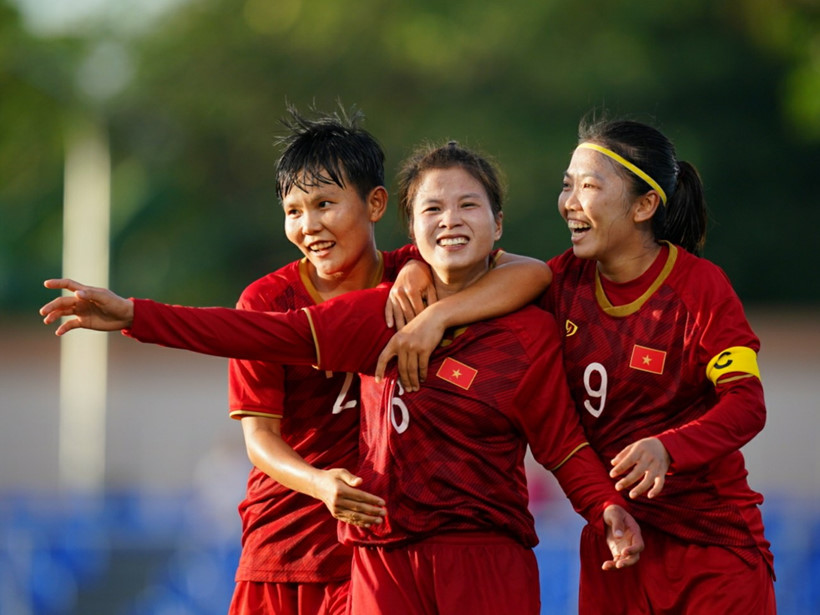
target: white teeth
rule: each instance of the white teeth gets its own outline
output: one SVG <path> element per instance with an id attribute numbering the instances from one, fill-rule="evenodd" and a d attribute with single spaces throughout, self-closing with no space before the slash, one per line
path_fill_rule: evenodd
<path id="1" fill-rule="evenodd" d="M 438 241 L 439 245 L 445 246 L 464 245 L 468 243 L 467 238 L 463 237 L 454 237 L 452 238 L 443 238 Z"/>
<path id="2" fill-rule="evenodd" d="M 325 241 L 323 242 L 317 242 L 310 245 L 309 248 L 312 251 L 319 251 L 323 250 L 328 249 L 334 245 L 334 242 L 330 241 Z"/>
<path id="3" fill-rule="evenodd" d="M 588 230 L 591 226 L 588 224 L 580 221 L 574 220 L 568 220 L 568 225 L 569 229 L 573 231 L 584 230 Z"/>

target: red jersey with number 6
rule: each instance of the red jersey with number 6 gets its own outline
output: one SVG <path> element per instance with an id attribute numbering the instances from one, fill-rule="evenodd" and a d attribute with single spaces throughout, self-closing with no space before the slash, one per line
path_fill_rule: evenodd
<path id="1" fill-rule="evenodd" d="M 431 355 L 427 378 L 418 392 L 406 393 L 398 381 L 395 363 L 387 369 L 385 381 L 379 385 L 372 376 L 378 354 L 393 332 L 384 328 L 380 337 L 372 322 L 383 310 L 386 291 L 369 291 L 347 295 L 308 309 L 320 367 L 362 371 L 362 454 L 358 474 L 363 480 L 363 488 L 386 499 L 387 515 L 383 523 L 366 529 L 340 523 L 340 536 L 349 544 L 395 546 L 450 532 L 484 532 L 506 534 L 529 548 L 538 542 L 529 508 L 524 458 L 528 443 L 536 460 L 555 474 L 577 511 L 598 524 L 605 504 L 622 502 L 609 484 L 604 469 L 591 453 L 571 402 L 562 365 L 558 331 L 552 316 L 533 306 L 453 331 Z"/>

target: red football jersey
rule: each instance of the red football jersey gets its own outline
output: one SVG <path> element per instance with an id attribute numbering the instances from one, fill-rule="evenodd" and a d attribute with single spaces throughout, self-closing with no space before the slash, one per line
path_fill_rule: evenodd
<path id="1" fill-rule="evenodd" d="M 456 330 L 431 356 L 426 380 L 419 392 L 406 394 L 397 379 L 395 364 L 388 372 L 380 385 L 370 376 L 362 375 L 362 458 L 358 473 L 364 488 L 385 498 L 388 513 L 383 524 L 366 529 L 344 524 L 339 526 L 344 542 L 365 545 L 397 545 L 447 532 L 491 532 L 508 534 L 526 546 L 538 544 L 532 516 L 528 510 L 528 494 L 523 462 L 528 442 L 536 459 L 549 470 L 561 469 L 556 474 L 578 511 L 597 523 L 604 504 L 619 499 L 607 481 L 603 468 L 589 451 L 578 452 L 588 446 L 570 399 L 562 366 L 558 330 L 552 317 L 534 306 L 518 312 Z M 374 331 L 373 318 L 382 311 L 386 291 L 353 293 L 309 310 L 320 368 L 336 367 L 372 373 L 379 352 L 391 333 Z"/>
<path id="2" fill-rule="evenodd" d="M 612 305 L 603 289 L 594 261 L 578 259 L 570 250 L 548 262 L 555 276 L 545 299 L 562 329 L 565 365 L 572 394 L 590 443 L 606 465 L 624 446 L 645 437 L 659 436 L 674 460 L 661 495 L 651 500 L 643 496 L 630 502 L 636 519 L 687 541 L 731 547 L 746 558 L 756 547 L 772 562 L 758 506 L 763 497 L 749 488 L 741 447 L 760 431 L 765 421 L 765 408 L 755 359 L 760 343 L 747 323 L 741 304 L 723 272 L 715 265 L 674 246 L 664 247 L 641 296 L 626 305 Z"/>
<path id="3" fill-rule="evenodd" d="M 363 488 L 387 499 L 388 521 L 369 532 L 342 528 L 347 542 L 366 544 L 396 544 L 447 531 L 503 532 L 531 547 L 537 540 L 528 507 L 523 458 L 528 442 L 537 461 L 552 470 L 576 510 L 596 524 L 606 503 L 626 504 L 613 490 L 603 466 L 588 446 L 567 389 L 554 319 L 533 306 L 511 315 L 473 325 L 446 341 L 431 357 L 429 378 L 420 391 L 406 396 L 398 387 L 394 366 L 384 383 L 377 385 L 369 375 L 362 378 L 362 444 L 360 474 L 364 480 Z M 284 363 L 317 364 L 323 370 L 372 372 L 380 352 L 393 333 L 382 317 L 387 287 L 353 292 L 301 311 L 271 313 L 162 305 L 148 300 L 135 300 L 133 327 L 125 333 L 140 340 L 211 354 Z"/>
<path id="4" fill-rule="evenodd" d="M 281 418 L 282 439 L 308 463 L 320 469 L 345 467 L 353 472 L 358 464 L 359 378 L 352 373 L 318 371 L 309 366 L 285 366 L 269 362 L 232 360 L 229 365 L 229 416 L 239 419 L 245 416 L 269 416 Z M 235 580 L 262 582 L 326 583 L 349 578 L 352 551 L 337 540 L 336 522 L 321 501 L 284 487 L 254 466 L 250 471 L 245 498 L 238 507 L 242 522 L 242 550 Z M 322 300 L 309 278 L 306 259 L 300 259 L 258 280 L 246 288 L 237 305 L 240 309 L 282 312 L 312 305 Z M 395 278 L 397 271 L 413 253 L 407 248 L 381 255 L 381 263 L 372 285 Z"/>

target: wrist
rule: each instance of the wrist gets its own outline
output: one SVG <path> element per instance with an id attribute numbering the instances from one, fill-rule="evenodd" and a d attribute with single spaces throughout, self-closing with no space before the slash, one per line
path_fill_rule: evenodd
<path id="1" fill-rule="evenodd" d="M 421 313 L 432 325 L 436 325 L 442 332 L 446 329 L 461 324 L 458 320 L 458 310 L 451 306 L 452 302 L 445 299 L 436 302 L 430 305 Z"/>

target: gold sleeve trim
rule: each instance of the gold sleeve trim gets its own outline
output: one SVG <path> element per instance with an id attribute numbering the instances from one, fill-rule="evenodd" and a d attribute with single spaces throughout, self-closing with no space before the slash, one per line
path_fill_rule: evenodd
<path id="1" fill-rule="evenodd" d="M 312 367 L 318 369 L 321 364 L 321 358 L 320 349 L 316 332 L 315 328 L 310 311 L 306 308 L 302 308 L 308 320 L 311 331 L 312 338 L 313 338 L 316 355 L 316 364 Z"/>
<path id="2" fill-rule="evenodd" d="M 282 414 L 276 414 L 266 413 L 254 411 L 244 410 L 240 409 L 229 412 L 229 417 L 233 419 L 240 419 L 244 417 L 274 418 L 278 419 L 282 419 Z"/>
<path id="3" fill-rule="evenodd" d="M 748 378 L 757 377 L 752 374 L 743 374 L 737 376 L 724 378 L 719 381 L 722 383 L 727 383 L 744 379 Z"/>
<path id="4" fill-rule="evenodd" d="M 726 349 L 719 353 L 708 362 L 706 369 L 706 377 L 716 385 L 720 382 L 728 382 L 738 378 L 726 379 L 720 379 L 725 374 L 734 374 L 738 373 L 746 375 L 754 376 L 760 379 L 760 374 L 757 362 L 757 355 L 755 351 L 747 347 L 735 346 Z"/>
<path id="5" fill-rule="evenodd" d="M 556 467 L 550 468 L 549 472 L 554 472 L 561 468 L 567 461 L 581 449 L 590 445 L 588 442 L 583 442 L 570 452 Z"/>

